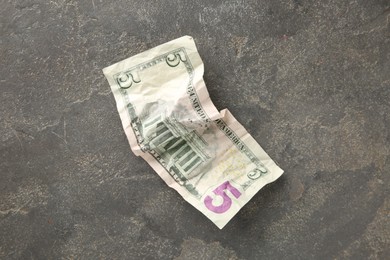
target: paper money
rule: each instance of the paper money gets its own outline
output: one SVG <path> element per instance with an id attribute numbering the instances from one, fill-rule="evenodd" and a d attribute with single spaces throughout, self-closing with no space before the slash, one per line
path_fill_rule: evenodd
<path id="1" fill-rule="evenodd" d="M 133 152 L 147 161 L 150 165 L 168 185 L 177 191 L 182 197 L 205 215 L 220 228 L 224 227 L 235 214 L 265 185 L 276 180 L 283 172 L 228 110 L 218 111 L 211 101 L 203 79 L 204 67 L 192 37 L 184 36 L 102 69 L 112 89 L 123 126 Z"/>

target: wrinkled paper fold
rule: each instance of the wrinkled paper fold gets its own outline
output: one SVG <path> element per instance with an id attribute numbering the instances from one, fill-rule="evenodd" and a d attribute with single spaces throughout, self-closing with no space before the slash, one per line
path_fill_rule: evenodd
<path id="1" fill-rule="evenodd" d="M 223 228 L 234 215 L 265 185 L 276 180 L 284 172 L 272 160 L 252 137 L 227 109 L 218 112 L 210 99 L 203 77 L 204 67 L 192 37 L 184 36 L 124 60 L 106 68 L 103 71 L 112 89 L 123 126 L 133 152 L 145 159 L 166 183 L 180 193 L 182 197 L 214 222 L 219 228 Z"/>

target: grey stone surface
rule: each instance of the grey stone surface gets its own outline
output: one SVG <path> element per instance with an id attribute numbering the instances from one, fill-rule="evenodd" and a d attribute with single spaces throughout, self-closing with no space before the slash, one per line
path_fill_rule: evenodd
<path id="1" fill-rule="evenodd" d="M 306 0 L 220 1 L 146 1 L 2 0 L 0 14 L 1 76 L 0 116 L 0 259 L 309 259 L 385 259 L 390 253 L 389 189 L 390 159 L 390 4 L 389 0 L 313 1 Z M 285 175 L 259 192 L 222 231 L 165 184 L 143 160 L 133 155 L 126 140 L 109 86 L 100 70 L 106 66 L 182 35 L 193 35 L 205 64 L 205 78 L 212 100 L 219 109 L 228 108 L 285 171 Z"/>

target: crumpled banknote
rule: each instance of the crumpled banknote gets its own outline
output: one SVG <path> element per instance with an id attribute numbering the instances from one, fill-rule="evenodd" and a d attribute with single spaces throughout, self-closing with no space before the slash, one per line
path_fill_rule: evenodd
<path id="1" fill-rule="evenodd" d="M 224 227 L 235 214 L 265 185 L 276 180 L 283 172 L 227 109 L 218 112 L 210 99 L 203 77 L 204 67 L 192 37 L 185 36 L 156 47 L 107 67 L 103 71 L 112 89 L 123 126 L 133 152 L 144 159 L 170 187 L 174 189 L 187 201 L 206 216 L 220 228 Z"/>

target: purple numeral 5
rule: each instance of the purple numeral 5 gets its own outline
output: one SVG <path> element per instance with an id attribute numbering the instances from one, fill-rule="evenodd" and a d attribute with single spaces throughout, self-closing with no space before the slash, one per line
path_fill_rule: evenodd
<path id="1" fill-rule="evenodd" d="M 225 190 L 229 190 L 232 195 L 236 198 L 238 198 L 241 196 L 241 192 L 237 189 L 231 185 L 229 181 L 226 181 L 215 189 L 213 191 L 214 194 L 223 198 L 223 200 L 222 204 L 218 206 L 214 206 L 213 203 L 213 198 L 210 196 L 206 196 L 204 200 L 204 203 L 207 208 L 211 211 L 220 214 L 225 212 L 230 208 L 232 203 L 232 199 L 226 194 Z"/>

